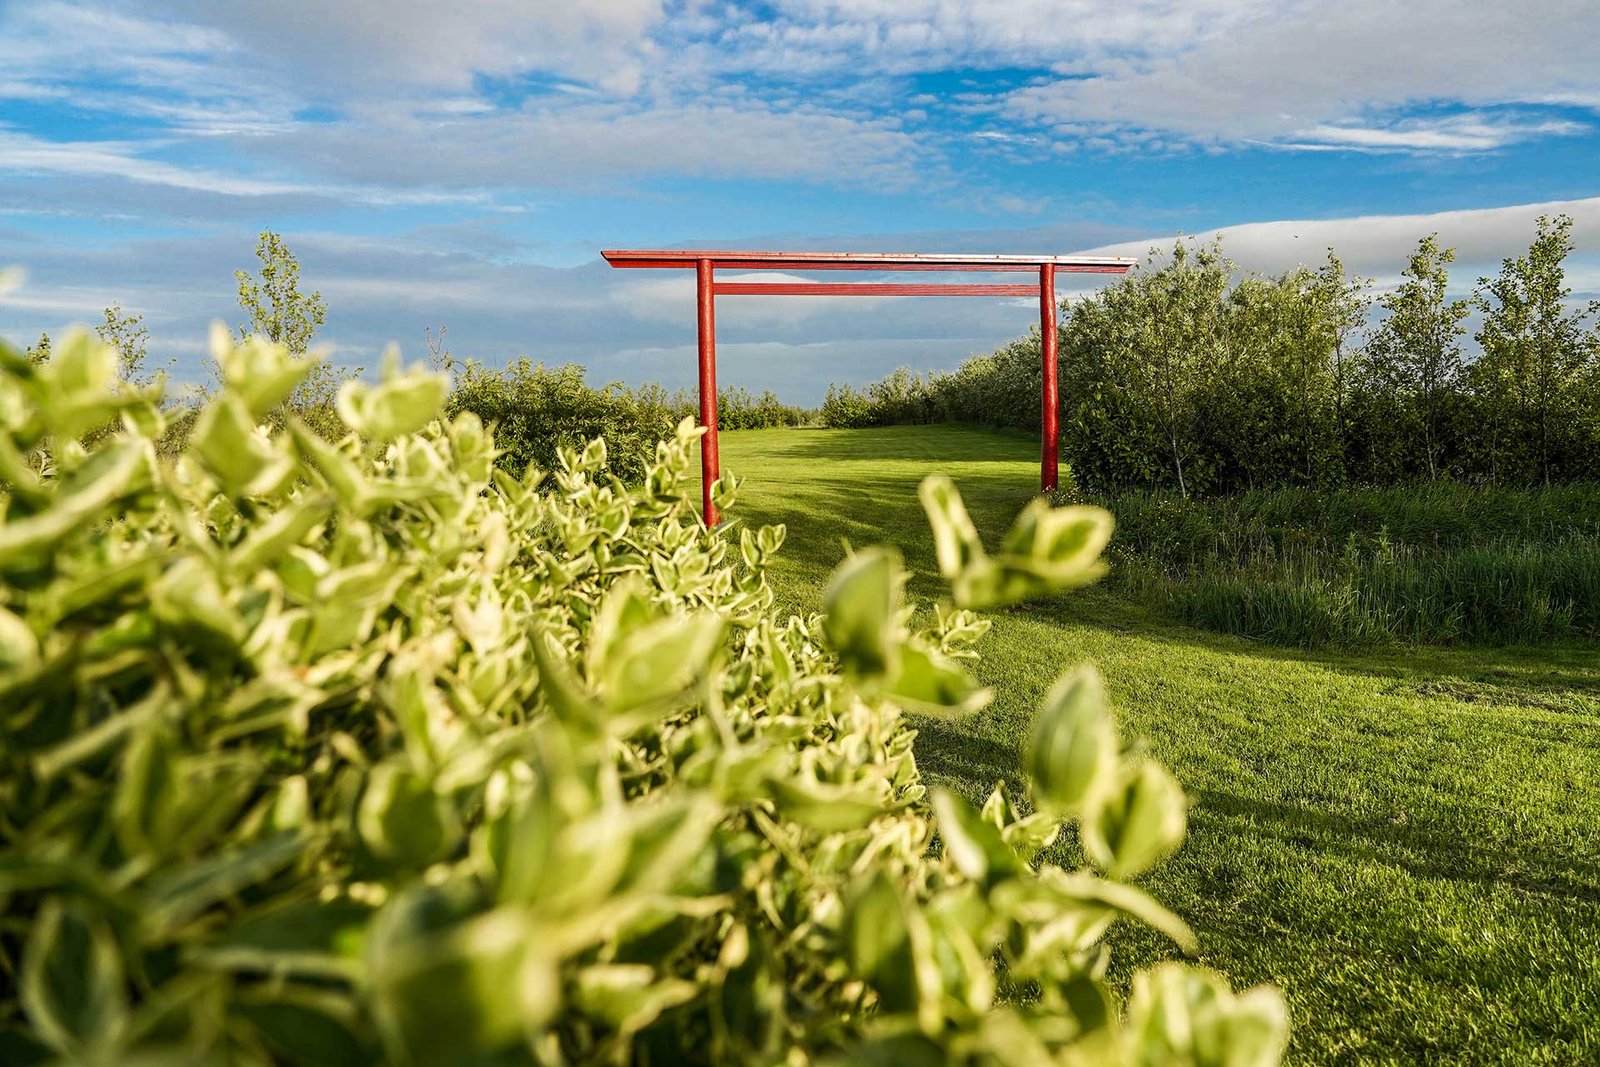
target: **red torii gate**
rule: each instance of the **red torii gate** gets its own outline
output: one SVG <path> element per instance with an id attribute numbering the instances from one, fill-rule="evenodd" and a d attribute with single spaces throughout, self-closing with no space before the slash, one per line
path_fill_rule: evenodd
<path id="1" fill-rule="evenodd" d="M 715 363 L 715 297 L 721 295 L 902 296 L 1039 296 L 1042 346 L 1042 390 L 1041 491 L 1056 489 L 1058 461 L 1058 410 L 1055 276 L 1057 272 L 1125 274 L 1137 260 L 1115 257 L 696 250 L 604 250 L 601 256 L 615 268 L 695 269 L 697 278 L 700 423 L 707 429 L 701 443 L 704 522 L 714 527 L 720 518 L 711 498 L 711 488 L 720 473 L 717 433 L 717 393 Z M 963 284 L 716 281 L 715 270 L 735 271 L 788 270 L 919 271 L 1037 273 L 1037 281 L 1019 284 Z"/>

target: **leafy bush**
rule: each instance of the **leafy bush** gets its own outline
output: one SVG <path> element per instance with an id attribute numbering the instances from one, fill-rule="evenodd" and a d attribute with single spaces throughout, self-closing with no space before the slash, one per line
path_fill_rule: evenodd
<path id="1" fill-rule="evenodd" d="M 999 786 L 980 809 L 919 779 L 906 714 L 969 715 L 990 698 L 961 665 L 987 626 L 971 610 L 1082 583 L 1095 575 L 1110 519 L 1098 509 L 1029 507 L 993 556 L 984 551 L 950 483 L 930 478 L 923 493 L 955 600 L 915 627 L 898 556 L 885 548 L 856 553 L 834 572 L 820 617 L 778 616 L 762 572 L 784 537 L 783 527 L 703 529 L 686 500 L 696 429 L 680 423 L 631 489 L 607 474 L 608 444 L 598 439 L 520 477 L 494 468 L 498 446 L 471 410 L 440 420 L 443 377 L 388 367 L 380 384 L 345 383 L 336 404 L 351 433 L 331 444 L 296 420 L 274 435 L 257 422 L 301 382 L 311 364 L 259 338 L 235 348 L 218 332 L 224 379 L 175 465 L 156 462 L 159 410 L 148 394 L 114 387 L 115 350 L 76 335 L 42 366 L 0 349 L 0 459 L 8 486 L 0 537 L 0 1061 L 511 1064 L 720 1062 L 1274 1064 L 1284 1044 L 1284 1004 L 1270 989 L 1235 996 L 1218 976 L 1172 963 L 1137 976 L 1124 1012 L 1106 990 L 1101 935 L 1119 917 L 1146 923 L 1191 947 L 1184 924 L 1128 883 L 1179 844 L 1185 799 L 1165 769 L 1121 744 L 1092 669 L 1067 676 L 1045 701 L 1027 757 L 1031 800 Z M 1094 870 L 1040 866 L 1037 854 L 1073 823 Z M 86 451 L 77 435 L 110 414 L 126 429 Z M 15 461 L 34 449 L 49 455 L 41 477 Z"/>
<path id="2" fill-rule="evenodd" d="M 751 394 L 745 387 L 719 387 L 718 396 L 718 424 L 720 429 L 727 430 L 762 429 L 801 426 L 811 421 L 811 413 L 801 408 L 783 403 L 772 390 L 765 390 L 758 396 Z M 683 391 L 677 395 L 673 409 L 682 417 L 696 417 L 699 403 L 690 393 Z"/>
<path id="3" fill-rule="evenodd" d="M 881 380 L 870 384 L 861 392 L 848 385 L 831 384 L 820 413 L 822 424 L 834 428 L 860 428 L 872 426 L 930 424 L 946 421 L 951 417 L 940 391 L 940 377 L 933 375 L 920 375 L 903 366 Z"/>
<path id="4" fill-rule="evenodd" d="M 819 413 L 820 420 L 824 426 L 837 429 L 860 428 L 881 424 L 876 418 L 870 398 L 847 384 L 841 385 L 830 383 L 829 387 Z"/>
<path id="5" fill-rule="evenodd" d="M 587 385 L 582 367 L 569 364 L 551 369 L 523 358 L 498 372 L 473 361 L 465 364 L 445 409 L 449 418 L 468 411 L 494 430 L 498 464 L 518 478 L 531 467 L 552 470 L 562 449 L 578 447 L 598 436 L 607 440 L 606 470 L 633 484 L 643 477 L 658 441 L 669 436 L 682 416 L 664 391 L 632 393 L 615 384 L 598 389 Z"/>
<path id="6" fill-rule="evenodd" d="M 531 464 L 547 470 L 555 466 L 562 448 L 577 448 L 599 436 L 608 443 L 606 469 L 631 484 L 642 479 L 658 441 L 670 436 L 682 418 L 697 418 L 698 402 L 687 391 L 668 392 L 656 383 L 632 390 L 616 382 L 597 389 L 586 384 L 583 367 L 571 364 L 550 368 L 524 358 L 497 372 L 471 360 L 464 364 L 447 403 L 447 415 L 471 411 L 494 430 L 500 467 L 519 477 Z M 719 391 L 718 427 L 730 430 L 796 426 L 808 421 L 808 412 L 782 403 L 770 390 L 757 397 L 737 387 Z"/>

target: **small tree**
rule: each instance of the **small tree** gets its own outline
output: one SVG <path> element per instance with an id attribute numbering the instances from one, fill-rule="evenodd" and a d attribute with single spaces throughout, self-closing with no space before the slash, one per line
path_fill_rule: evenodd
<path id="1" fill-rule="evenodd" d="M 49 361 L 51 354 L 51 340 L 47 333 L 42 333 L 36 345 L 28 349 L 26 353 L 28 360 L 35 365 L 43 364 Z"/>
<path id="2" fill-rule="evenodd" d="M 1362 351 L 1358 341 L 1359 332 L 1365 328 L 1373 305 L 1371 290 L 1372 278 L 1348 274 L 1342 262 L 1329 247 L 1327 260 L 1317 271 L 1309 293 L 1321 309 L 1321 320 L 1331 342 L 1335 422 L 1340 439 L 1344 438 L 1347 400 L 1352 389 Z"/>
<path id="3" fill-rule="evenodd" d="M 1573 249 L 1571 216 L 1539 217 L 1534 241 L 1525 256 L 1504 259 L 1498 277 L 1480 279 L 1476 302 L 1486 316 L 1476 336 L 1483 353 L 1473 368 L 1474 384 L 1488 402 L 1490 418 L 1495 428 L 1495 460 L 1511 463 L 1522 478 L 1548 483 L 1565 452 L 1574 422 L 1582 408 L 1581 388 L 1596 354 L 1596 341 L 1586 324 L 1600 309 L 1600 301 L 1576 307 L 1570 304 L 1571 287 L 1565 283 L 1564 262 Z"/>
<path id="4" fill-rule="evenodd" d="M 1216 243 L 1192 251 L 1180 241 L 1174 245 L 1171 264 L 1130 279 L 1107 295 L 1114 316 L 1126 311 L 1133 333 L 1120 339 L 1133 349 L 1130 367 L 1142 398 L 1162 436 L 1180 494 L 1188 496 L 1191 479 L 1189 469 L 1207 413 L 1206 397 L 1225 362 L 1225 339 L 1222 321 L 1224 300 L 1234 268 Z"/>
<path id="5" fill-rule="evenodd" d="M 1367 369 L 1375 386 L 1398 405 L 1419 434 L 1429 478 L 1436 478 L 1441 471 L 1449 402 L 1460 383 L 1462 367 L 1460 337 L 1467 331 L 1462 323 L 1472 307 L 1468 299 L 1447 300 L 1448 267 L 1455 257 L 1454 249 L 1440 247 L 1435 233 L 1423 238 L 1409 260 L 1400 286 L 1379 300 L 1388 315 L 1376 332 L 1368 349 Z"/>
<path id="6" fill-rule="evenodd" d="M 148 384 L 149 379 L 144 370 L 148 341 L 148 332 L 143 325 L 143 315 L 126 313 L 118 303 L 104 309 L 104 322 L 95 328 L 100 339 L 116 348 L 118 353 L 118 375 L 123 381 L 136 385 Z"/>
<path id="7" fill-rule="evenodd" d="M 259 334 L 297 354 L 305 353 L 317 329 L 324 324 L 327 307 L 318 290 L 306 296 L 299 289 L 300 264 L 281 236 L 273 231 L 262 231 L 255 252 L 261 264 L 259 277 L 253 277 L 244 270 L 236 271 L 239 304 L 249 317 L 249 322 L 240 326 L 241 340 L 252 334 Z"/>
<path id="8" fill-rule="evenodd" d="M 273 231 L 262 231 L 254 253 L 261 262 L 259 277 L 242 270 L 236 272 L 239 304 L 250 320 L 239 327 L 240 340 L 257 333 L 299 355 L 306 352 L 316 331 L 325 321 L 327 306 L 319 291 L 304 295 L 299 287 L 300 264 L 281 236 Z M 322 361 L 302 380 L 285 404 L 323 434 L 336 437 L 343 428 L 332 410 L 339 383 L 358 372 L 344 371 Z"/>

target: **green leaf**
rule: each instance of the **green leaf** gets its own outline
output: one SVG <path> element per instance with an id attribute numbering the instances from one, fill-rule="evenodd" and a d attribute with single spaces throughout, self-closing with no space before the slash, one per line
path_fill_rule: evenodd
<path id="1" fill-rule="evenodd" d="M 829 641 L 847 670 L 866 676 L 888 674 L 897 666 L 900 652 L 896 618 L 901 600 L 902 572 L 899 555 L 890 549 L 874 548 L 854 554 L 839 565 L 830 578 L 824 594 L 824 629 Z"/>
<path id="2" fill-rule="evenodd" d="M 257 428 L 249 408 L 241 397 L 227 392 L 207 405 L 195 423 L 190 439 L 190 450 L 225 491 L 236 498 L 266 493 L 289 472 L 289 462 Z"/>
<path id="3" fill-rule="evenodd" d="M 784 817 L 823 833 L 842 832 L 861 828 L 891 809 L 885 802 L 881 788 L 871 783 L 838 784 L 822 782 L 802 772 L 792 777 L 771 779 L 767 787 Z"/>
<path id="4" fill-rule="evenodd" d="M 8 567 L 53 548 L 68 535 L 91 527 L 105 516 L 105 512 L 118 501 L 144 491 L 149 486 L 152 463 L 148 442 L 128 440 L 98 450 L 56 493 L 48 508 L 21 519 L 0 524 L 0 566 Z"/>
<path id="5" fill-rule="evenodd" d="M 1036 499 L 1018 516 L 1003 542 L 1001 554 L 1010 565 L 1028 569 L 1040 577 L 1055 591 L 1092 582 L 1105 572 L 1098 558 L 1111 537 L 1114 523 L 1110 513 L 1101 508 L 1081 505 L 1052 509 L 1046 500 Z"/>
<path id="6" fill-rule="evenodd" d="M 1115 728 L 1105 705 L 1103 686 L 1099 674 L 1090 666 L 1060 679 L 1049 693 L 1037 717 L 1026 754 L 1025 764 L 1037 805 L 1062 816 L 1075 815 L 1090 795 L 1111 785 L 1118 766 L 1118 746 Z"/>
<path id="7" fill-rule="evenodd" d="M 292 863 L 305 850 L 305 839 L 296 833 L 281 833 L 266 837 L 256 843 L 214 854 L 185 866 L 174 867 L 152 882 L 149 888 L 147 918 L 155 931 L 170 932 L 211 906 L 221 902 L 277 873 Z"/>
<path id="8" fill-rule="evenodd" d="M 0 606 L 0 671 L 24 671 L 38 664 L 40 653 L 40 645 L 37 637 L 27 623 L 10 611 Z"/>
<path id="9" fill-rule="evenodd" d="M 399 763 L 387 762 L 373 768 L 359 807 L 357 825 L 363 842 L 375 855 L 404 867 L 421 868 L 444 858 L 454 850 L 461 839 L 462 827 L 455 807 L 449 798 L 439 795 L 429 782 Z"/>
<path id="10" fill-rule="evenodd" d="M 577 1007 L 625 1035 L 641 1030 L 660 1016 L 663 1011 L 692 999 L 699 991 L 695 983 L 676 978 L 660 977 L 652 967 L 640 964 L 591 965 L 579 971 L 576 979 L 575 1000 Z"/>
<path id="11" fill-rule="evenodd" d="M 50 358 L 38 371 L 39 384 L 42 390 L 38 412 L 60 444 L 73 440 L 111 419 L 121 404 L 113 392 L 117 382 L 118 350 L 80 329 L 73 329 L 52 350 Z"/>
<path id="12" fill-rule="evenodd" d="M 705 676 L 712 656 L 721 644 L 724 628 L 723 621 L 707 612 L 687 616 L 663 619 L 636 627 L 621 638 L 606 658 L 601 679 L 601 692 L 612 711 L 625 713 L 639 708 L 652 707 L 679 696 Z"/>
<path id="13" fill-rule="evenodd" d="M 328 443 L 298 419 L 291 418 L 288 422 L 289 433 L 300 455 L 320 474 L 342 503 L 359 509 L 370 495 L 367 482 L 355 462 L 337 446 Z"/>
<path id="14" fill-rule="evenodd" d="M 395 355 L 384 380 L 375 387 L 356 380 L 345 381 L 340 387 L 336 401 L 337 411 L 347 426 L 370 440 L 387 441 L 420 429 L 439 414 L 449 390 L 449 379 L 443 375 L 421 370 L 398 374 L 392 365 L 399 360 Z"/>
<path id="15" fill-rule="evenodd" d="M 742 479 L 728 472 L 715 481 L 712 486 L 711 494 L 713 506 L 720 512 L 725 512 L 734 508 L 736 504 L 739 489 L 743 483 Z"/>
<path id="16" fill-rule="evenodd" d="M 213 652 L 237 649 L 246 639 L 244 624 L 237 610 L 230 605 L 214 572 L 201 560 L 190 557 L 175 563 L 151 588 L 149 594 L 152 614 L 157 621 L 176 636 Z"/>
<path id="17" fill-rule="evenodd" d="M 994 826 L 979 816 L 963 798 L 943 788 L 935 788 L 930 796 L 945 854 L 962 874 L 973 881 L 986 885 L 996 880 L 1020 873 L 1024 869 L 1017 855 Z"/>
<path id="18" fill-rule="evenodd" d="M 223 382 L 227 392 L 241 401 L 248 421 L 260 420 L 289 397 L 302 380 L 317 366 L 318 359 L 294 356 L 285 346 L 273 343 L 258 335 L 253 335 L 237 345 L 233 344 L 226 328 L 219 325 L 213 329 L 212 344 L 213 354 L 220 364 Z"/>
<path id="19" fill-rule="evenodd" d="M 256 1034 L 274 1055 L 274 1061 L 323 1067 L 366 1067 L 374 1062 L 377 1050 L 361 1037 L 363 1018 L 352 1008 L 346 1007 L 333 997 L 308 995 L 291 987 L 273 994 L 270 1000 L 245 999 L 234 1007 L 234 1011 L 253 1026 Z"/>
<path id="20" fill-rule="evenodd" d="M 412 913 L 437 909 L 435 893 L 411 892 L 387 907 L 373 929 L 368 956 L 375 1013 L 379 1030 L 395 1061 L 423 1064 L 475 1063 L 480 1055 L 506 1049 L 544 1025 L 558 1011 L 561 993 L 555 961 L 542 950 L 546 938 L 525 909 L 500 908 L 466 920 L 439 926 Z"/>
<path id="21" fill-rule="evenodd" d="M 904 896 L 889 874 L 880 868 L 855 890 L 848 899 L 843 933 L 847 958 L 854 973 L 866 980 L 878 993 L 880 1014 L 907 1016 L 926 1033 L 937 1033 L 944 1025 L 944 1011 L 941 1002 L 942 983 L 927 918 Z"/>
<path id="22" fill-rule="evenodd" d="M 954 482 L 944 475 L 928 475 L 919 485 L 919 498 L 926 513 L 934 536 L 936 555 L 941 575 L 948 580 L 953 579 L 984 558 L 983 547 Z"/>
<path id="23" fill-rule="evenodd" d="M 1097 877 L 1087 872 L 1064 872 L 1057 868 L 1046 868 L 1041 873 L 1040 883 L 1052 893 L 1064 900 L 1101 904 L 1147 925 L 1171 939 L 1186 953 L 1194 953 L 1198 947 L 1195 935 L 1182 919 L 1138 888 L 1126 884 Z"/>
<path id="24" fill-rule="evenodd" d="M 232 564 L 242 572 L 249 573 L 273 563 L 333 513 L 337 501 L 329 495 L 292 501 L 268 518 L 235 547 L 232 554 Z"/>
<path id="25" fill-rule="evenodd" d="M 529 643 L 538 671 L 538 692 L 554 713 L 564 722 L 572 726 L 583 724 L 592 726 L 602 722 L 601 704 L 584 686 L 568 661 L 567 654 L 551 635 L 536 631 L 530 635 Z"/>
<path id="26" fill-rule="evenodd" d="M 845 918 L 844 934 L 847 957 L 853 972 L 874 985 L 878 990 L 883 1010 L 890 1013 L 916 1010 L 917 990 L 906 906 L 892 880 L 880 871 L 850 898 Z"/>
<path id="27" fill-rule="evenodd" d="M 1205 969 L 1174 963 L 1163 963 L 1134 975 L 1123 1037 L 1132 1063 L 1144 1067 L 1158 1067 L 1179 1062 L 1197 1067 L 1274 1067 L 1281 1061 L 1287 1045 L 1289 1013 L 1279 992 L 1260 985 L 1236 996 L 1223 978 Z"/>
<path id="28" fill-rule="evenodd" d="M 1161 764 L 1147 760 L 1126 769 L 1109 789 L 1090 795 L 1080 826 L 1080 839 L 1090 861 L 1113 878 L 1127 878 L 1139 875 L 1172 853 L 1182 842 L 1186 827 L 1186 800 L 1179 784 Z"/>
<path id="29" fill-rule="evenodd" d="M 914 642 L 901 647 L 898 665 L 886 691 L 904 710 L 931 716 L 949 718 L 963 717 L 974 714 L 992 702 L 994 694 L 992 689 L 981 686 L 969 672 L 942 654 Z"/>
<path id="30" fill-rule="evenodd" d="M 108 924 L 82 904 L 64 902 L 60 897 L 47 897 L 30 925 L 22 962 L 19 998 L 35 1034 L 61 1055 L 72 1060 L 102 1060 L 123 1029 L 128 1009 L 121 956 Z"/>
<path id="31" fill-rule="evenodd" d="M 1111 516 L 1102 509 L 1082 505 L 1053 510 L 1043 498 L 1031 502 L 1016 519 L 996 557 L 986 555 L 954 484 L 942 476 L 931 476 L 922 483 L 920 495 L 932 528 L 941 573 L 950 583 L 955 604 L 964 608 L 988 608 L 1009 604 L 1041 594 L 1064 590 L 1092 582 L 1105 572 L 1098 558 L 1112 532 Z"/>

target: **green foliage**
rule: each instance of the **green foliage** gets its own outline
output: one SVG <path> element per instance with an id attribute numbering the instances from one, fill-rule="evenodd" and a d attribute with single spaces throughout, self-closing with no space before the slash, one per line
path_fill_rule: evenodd
<path id="1" fill-rule="evenodd" d="M 237 329 L 241 342 L 255 334 L 299 356 L 308 352 L 314 334 L 325 322 L 327 306 L 319 291 L 303 294 L 299 285 L 300 263 L 279 234 L 266 230 L 260 234 L 255 253 L 261 264 L 256 277 L 243 270 L 234 272 L 238 285 L 238 303 L 249 319 Z M 327 438 L 334 439 L 342 433 L 342 424 L 334 409 L 337 395 L 343 384 L 359 376 L 361 368 L 343 368 L 319 359 L 301 376 L 295 389 L 283 399 L 284 411 L 276 415 L 274 421 L 281 424 L 285 416 L 293 415 Z"/>
<path id="2" fill-rule="evenodd" d="M 495 431 L 499 466 L 519 477 L 531 464 L 551 470 L 562 448 L 578 448 L 598 436 L 606 439 L 605 469 L 632 484 L 642 479 L 659 440 L 671 435 L 682 419 L 698 420 L 698 405 L 688 392 L 669 392 L 655 383 L 631 390 L 616 382 L 597 389 L 587 384 L 583 367 L 571 363 L 553 368 L 523 358 L 498 371 L 471 360 L 462 363 L 446 407 L 451 415 L 469 410 Z M 718 421 L 720 429 L 753 429 L 797 425 L 807 420 L 805 411 L 782 404 L 770 390 L 757 397 L 738 387 L 719 391 Z"/>
<path id="3" fill-rule="evenodd" d="M 653 456 L 656 442 L 670 435 L 681 418 L 660 394 L 632 394 L 615 385 L 597 389 L 586 384 L 582 367 L 570 364 L 551 368 L 522 359 L 497 372 L 471 360 L 465 363 L 445 408 L 451 418 L 468 411 L 494 430 L 498 465 L 518 478 L 531 467 L 553 470 L 563 449 L 577 449 L 593 438 L 605 438 L 604 468 L 633 485 L 641 481 Z"/>
<path id="4" fill-rule="evenodd" d="M 285 347 L 292 353 L 305 354 L 315 333 L 324 323 L 328 306 L 318 290 L 304 295 L 299 286 L 300 264 L 281 236 L 273 231 L 262 231 L 254 252 L 261 263 L 257 277 L 243 270 L 236 271 L 239 304 L 249 320 L 238 328 L 241 341 L 253 334 Z"/>
<path id="5" fill-rule="evenodd" d="M 861 428 L 885 423 L 878 421 L 868 397 L 847 384 L 841 386 L 831 382 L 820 410 L 820 420 L 823 425 L 832 428 Z"/>
<path id="6" fill-rule="evenodd" d="M 1493 420 L 1490 464 L 1510 480 L 1544 483 L 1594 472 L 1593 463 L 1576 463 L 1584 446 L 1597 440 L 1593 422 L 1600 414 L 1591 400 L 1600 390 L 1592 380 L 1600 371 L 1600 337 L 1585 325 L 1600 309 L 1600 301 L 1570 308 L 1571 289 L 1564 277 L 1563 262 L 1573 249 L 1570 216 L 1539 217 L 1536 237 L 1526 256 L 1505 259 L 1498 277 L 1481 279 L 1478 304 L 1486 317 L 1476 336 L 1483 353 L 1468 371 Z"/>
<path id="7" fill-rule="evenodd" d="M 1186 501 L 1171 493 L 1128 491 L 1104 499 L 1120 518 L 1112 548 L 1112 584 L 1206 628 L 1308 647 L 1395 642 L 1530 643 L 1600 636 L 1600 488 L 1590 484 L 1527 490 L 1442 484 L 1386 490 L 1279 490 Z"/>
<path id="8" fill-rule="evenodd" d="M 931 375 L 920 375 L 902 366 L 880 381 L 869 384 L 862 392 L 848 385 L 831 384 L 819 414 L 822 424 L 834 428 L 856 428 L 885 425 L 924 424 L 946 421 L 950 416 L 939 392 L 939 379 Z"/>
<path id="9" fill-rule="evenodd" d="M 703 529 L 688 504 L 695 427 L 681 422 L 631 489 L 605 473 L 605 444 L 560 450 L 551 470 L 496 470 L 496 443 L 474 412 L 435 417 L 443 379 L 388 365 L 380 384 L 343 387 L 337 409 L 363 430 L 328 442 L 291 416 L 280 433 L 259 421 L 314 368 L 260 336 L 217 352 L 223 378 L 176 464 L 155 461 L 153 398 L 115 381 L 116 351 L 78 335 L 43 367 L 0 349 L 0 458 L 40 448 L 50 457 L 44 477 L 12 477 L 0 532 L 0 1046 L 7 1062 L 508 1063 L 716 1062 L 1274 1064 L 1285 1043 L 1284 1003 L 1269 989 L 1236 996 L 1211 973 L 1170 964 L 1137 978 L 1126 1015 L 1111 1008 L 1101 938 L 1116 919 L 1133 920 L 1192 947 L 1185 925 L 1113 873 L 1137 873 L 1172 848 L 1185 816 L 1182 792 L 1140 755 L 1121 751 L 1098 690 L 1074 698 L 1072 715 L 1105 744 L 1093 788 L 1061 792 L 1081 762 L 1069 738 L 1033 752 L 1050 807 L 1031 814 L 1000 787 L 978 811 L 951 793 L 926 796 L 905 711 L 960 716 L 988 700 L 963 665 L 986 626 L 950 604 L 919 625 L 894 553 L 863 551 L 839 568 L 825 616 L 779 615 L 764 577 L 783 527 Z M 993 559 L 968 550 L 953 569 L 960 585 L 995 566 L 1039 592 L 1092 574 L 1103 517 L 1032 510 Z M 1039 854 L 1071 822 L 1098 873 L 1059 868 Z M 81 427 L 120 414 L 127 430 L 82 447 Z M 965 511 L 945 485 L 944 514 Z"/>
<path id="10" fill-rule="evenodd" d="M 744 388 L 723 386 L 718 389 L 718 424 L 720 429 L 733 430 L 761 429 L 803 425 L 811 421 L 811 413 L 795 406 L 783 403 L 772 390 L 765 390 L 757 397 Z M 694 415 L 698 412 L 698 403 L 686 390 L 672 394 L 666 404 L 680 417 Z M 637 391 L 642 395 L 663 392 L 657 387 L 647 386 Z"/>
<path id="11" fill-rule="evenodd" d="M 1454 259 L 1454 249 L 1440 249 L 1436 234 L 1422 238 L 1403 272 L 1401 284 L 1378 301 L 1387 314 L 1367 347 L 1364 368 L 1379 415 L 1396 445 L 1408 437 L 1419 436 L 1427 476 L 1434 479 L 1445 468 L 1450 410 L 1460 393 L 1462 356 L 1459 338 L 1467 332 L 1462 322 L 1470 312 L 1471 301 L 1447 298 L 1448 266 Z"/>
<path id="12" fill-rule="evenodd" d="M 1600 305 L 1572 306 L 1563 263 L 1573 248 L 1570 217 L 1543 218 L 1528 255 L 1506 260 L 1498 279 L 1482 279 L 1475 301 L 1447 295 L 1453 251 L 1426 237 L 1409 259 L 1400 285 L 1377 301 L 1382 316 L 1372 324 L 1372 280 L 1350 275 L 1331 251 L 1325 264 L 1268 277 L 1238 272 L 1217 244 L 1193 248 L 1181 241 L 1110 286 L 1062 306 L 1059 365 L 1063 453 L 1081 484 L 1094 491 L 1171 487 L 1186 495 L 1284 487 L 1431 481 L 1443 478 L 1523 484 L 1600 477 Z M 949 420 L 1039 430 L 1040 340 L 1034 332 L 948 372 L 920 377 L 903 370 L 863 389 L 833 386 L 823 410 L 824 424 L 848 428 Z M 1468 363 L 1461 347 L 1465 318 L 1475 302 L 1485 313 L 1478 359 Z"/>
<path id="13" fill-rule="evenodd" d="M 95 331 L 100 340 L 114 347 L 118 353 L 118 375 L 122 380 L 135 385 L 148 385 L 152 381 L 145 371 L 148 343 L 148 331 L 143 325 L 143 314 L 128 314 L 117 304 L 104 309 L 104 320 Z"/>

